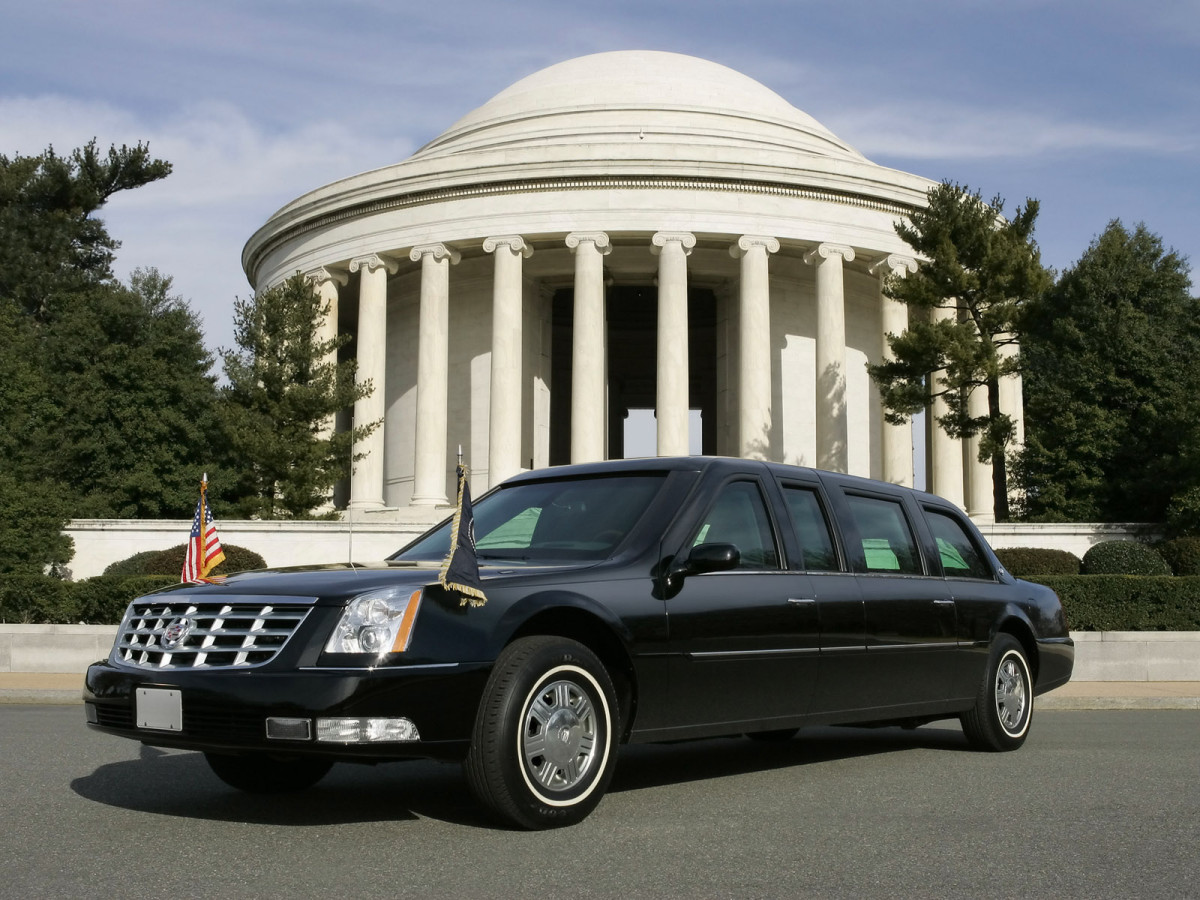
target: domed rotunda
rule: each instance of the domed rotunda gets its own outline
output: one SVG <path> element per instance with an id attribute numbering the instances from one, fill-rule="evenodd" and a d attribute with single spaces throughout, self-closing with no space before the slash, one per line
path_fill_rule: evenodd
<path id="1" fill-rule="evenodd" d="M 881 295 L 882 277 L 915 271 L 916 264 L 893 224 L 924 201 L 931 181 L 874 164 L 807 114 L 751 78 L 715 63 L 674 53 L 631 51 L 595 54 L 554 65 L 512 84 L 403 162 L 328 184 L 287 204 L 250 238 L 242 255 L 245 272 L 257 291 L 299 272 L 309 275 L 330 308 L 326 329 L 354 336 L 344 348 L 375 388 L 354 410 L 354 421 L 384 423 L 361 444 L 348 499 L 355 510 L 440 506 L 452 498 L 458 446 L 470 464 L 476 493 L 522 470 L 625 456 L 624 419 L 632 412 L 652 410 L 658 455 L 705 453 L 779 460 L 912 484 L 912 427 L 887 425 L 864 364 L 883 359 L 886 334 L 905 330 L 907 310 Z M 992 509 L 990 470 L 963 444 L 938 431 L 927 446 L 929 487 L 985 519 Z"/>

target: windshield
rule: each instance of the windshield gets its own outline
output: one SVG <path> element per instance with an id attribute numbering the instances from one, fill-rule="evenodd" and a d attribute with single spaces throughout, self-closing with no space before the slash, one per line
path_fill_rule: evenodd
<path id="1" fill-rule="evenodd" d="M 605 559 L 631 530 L 665 482 L 665 472 L 630 475 L 597 477 L 517 483 L 484 496 L 473 506 L 477 555 L 480 561 L 498 560 L 523 563 Z M 441 561 L 449 551 L 451 526 L 448 522 L 390 558 L 399 561 Z"/>

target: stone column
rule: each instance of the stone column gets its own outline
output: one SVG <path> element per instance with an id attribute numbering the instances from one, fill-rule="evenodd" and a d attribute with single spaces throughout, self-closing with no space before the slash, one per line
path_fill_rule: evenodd
<path id="1" fill-rule="evenodd" d="M 376 253 L 350 260 L 350 272 L 360 272 L 360 290 L 357 335 L 357 363 L 356 382 L 360 384 L 369 381 L 373 387 L 370 394 L 358 400 L 354 408 L 354 427 L 378 423 L 377 427 L 366 437 L 355 443 L 353 451 L 355 456 L 364 456 L 352 465 L 350 508 L 358 509 L 377 509 L 383 507 L 385 430 L 383 420 L 385 415 L 387 276 L 398 272 L 398 264 Z"/>
<path id="2" fill-rule="evenodd" d="M 816 266 L 817 331 L 815 348 L 817 393 L 816 406 L 816 451 L 818 468 L 845 473 L 848 468 L 848 418 L 846 406 L 846 355 L 843 262 L 853 261 L 856 255 L 850 246 L 824 243 L 805 255 L 805 262 Z"/>
<path id="3" fill-rule="evenodd" d="M 771 345 L 768 255 L 779 251 L 779 241 L 773 237 L 744 235 L 729 249 L 732 256 L 741 260 L 739 285 L 738 380 L 738 455 L 744 458 L 766 460 L 771 458 L 772 396 L 771 372 L 772 350 Z"/>
<path id="4" fill-rule="evenodd" d="M 687 257 L 696 243 L 695 235 L 684 232 L 657 232 L 652 237 L 651 252 L 659 255 L 656 419 L 657 423 L 657 455 L 662 456 L 687 455 L 689 451 L 688 426 L 690 400 L 689 395 L 689 375 Z"/>
<path id="5" fill-rule="evenodd" d="M 966 510 L 969 516 L 978 523 L 991 523 L 995 521 L 994 510 L 994 490 L 992 480 L 992 467 L 990 463 L 980 462 L 978 457 L 980 441 L 979 435 L 963 441 L 963 465 L 966 483 Z M 973 418 L 988 415 L 987 386 L 980 386 L 973 391 L 968 401 L 969 413 Z"/>
<path id="6" fill-rule="evenodd" d="M 339 287 L 348 285 L 348 277 L 346 273 L 321 267 L 306 273 L 306 277 L 319 297 L 324 313 L 316 332 L 316 340 L 322 344 L 329 344 L 337 340 L 338 334 L 338 317 Z M 334 417 L 330 416 L 322 428 L 321 435 L 322 439 L 327 439 L 334 431 Z M 337 367 L 337 352 L 335 348 L 323 358 L 322 363 L 328 366 Z"/>
<path id="7" fill-rule="evenodd" d="M 932 400 L 927 415 L 927 448 L 929 479 L 929 490 L 965 509 L 964 471 L 963 466 L 963 442 L 948 435 L 936 419 L 948 413 L 948 407 L 944 399 L 938 397 Z M 933 321 L 956 318 L 956 310 L 936 308 L 931 311 Z M 945 387 L 941 382 L 941 373 L 932 373 L 932 390 L 939 391 Z"/>
<path id="8" fill-rule="evenodd" d="M 1014 427 L 1013 437 L 1007 449 L 1009 454 L 1019 453 L 1024 444 L 1023 391 L 1022 377 L 1019 371 L 1002 377 L 999 386 L 1001 412 L 1013 419 Z M 1007 341 L 999 346 L 999 353 L 1002 360 L 1006 362 L 1019 355 L 1020 349 L 1014 336 L 1007 334 L 999 337 Z M 1016 486 L 1011 466 L 1008 470 L 1009 504 L 1017 503 L 1021 498 L 1020 491 Z"/>
<path id="9" fill-rule="evenodd" d="M 566 243 L 575 256 L 572 357 L 571 434 L 571 463 L 600 461 L 606 458 L 605 438 L 606 428 L 605 290 L 603 270 L 603 257 L 612 251 L 608 235 L 602 232 L 574 232 L 567 235 Z"/>
<path id="10" fill-rule="evenodd" d="M 483 244 L 484 251 L 495 255 L 489 420 L 489 485 L 496 485 L 521 470 L 522 401 L 522 375 L 523 371 L 522 332 L 523 301 L 522 260 L 532 255 L 533 249 L 519 235 L 488 237 Z"/>
<path id="11" fill-rule="evenodd" d="M 891 361 L 895 358 L 887 339 L 888 334 L 899 335 L 906 331 L 908 326 L 908 310 L 906 305 L 887 297 L 883 290 L 885 279 L 889 276 L 905 277 L 907 273 L 915 273 L 917 266 L 914 259 L 898 255 L 890 255 L 870 266 L 869 272 L 879 278 L 881 333 L 880 360 Z M 882 408 L 880 414 L 881 423 L 880 446 L 882 480 L 909 487 L 913 487 L 912 419 L 901 425 L 892 425 L 882 419 Z"/>
<path id="12" fill-rule="evenodd" d="M 414 488 L 411 503 L 415 506 L 446 505 L 447 461 L 449 318 L 449 265 L 460 261 L 460 254 L 441 243 L 414 246 L 410 252 L 410 259 L 421 263 L 416 431 L 414 470 Z"/>

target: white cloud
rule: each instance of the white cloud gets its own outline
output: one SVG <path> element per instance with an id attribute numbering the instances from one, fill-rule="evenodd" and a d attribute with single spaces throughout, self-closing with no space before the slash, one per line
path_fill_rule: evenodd
<path id="1" fill-rule="evenodd" d="M 826 117 L 825 124 L 869 157 L 879 155 L 904 159 L 956 159 L 961 160 L 1011 158 L 1030 160 L 1040 156 L 1119 151 L 1170 155 L 1194 153 L 1200 142 L 1195 134 L 1158 132 L 1133 125 L 1124 127 L 1055 117 L 1048 114 L 1016 109 L 991 109 L 922 102 L 840 111 Z"/>
<path id="2" fill-rule="evenodd" d="M 101 213 L 111 234 L 123 244 L 117 256 L 117 274 L 125 278 L 133 268 L 153 266 L 174 278 L 176 291 L 202 316 L 209 347 L 232 346 L 232 304 L 235 296 L 246 296 L 251 291 L 239 264 L 244 241 L 281 205 L 331 180 L 406 158 L 414 148 L 410 141 L 374 137 L 339 121 L 304 120 L 291 130 L 271 133 L 230 104 L 209 101 L 183 106 L 162 121 L 152 121 L 117 107 L 51 96 L 0 99 L 0 144 L 10 153 L 35 154 L 52 144 L 61 155 L 95 137 L 101 146 L 148 142 L 153 155 L 171 162 L 174 170 L 166 180 L 114 196 Z"/>

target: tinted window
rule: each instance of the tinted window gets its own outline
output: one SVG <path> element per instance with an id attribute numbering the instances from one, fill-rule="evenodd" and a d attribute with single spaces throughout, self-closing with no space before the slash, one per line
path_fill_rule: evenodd
<path id="1" fill-rule="evenodd" d="M 605 558 L 621 542 L 649 506 L 665 480 L 664 473 L 520 483 L 505 487 L 481 499 L 473 508 L 477 554 L 480 560 L 501 559 L 518 562 Z M 391 558 L 401 560 L 442 560 L 449 551 L 450 523 L 446 524 Z"/>
<path id="2" fill-rule="evenodd" d="M 944 574 L 948 577 L 962 577 L 992 580 L 993 575 L 983 556 L 963 525 L 951 515 L 926 508 L 926 518 L 937 544 Z"/>
<path id="3" fill-rule="evenodd" d="M 692 543 L 693 546 L 703 543 L 729 543 L 738 547 L 741 559 L 739 569 L 767 569 L 780 567 L 779 558 L 768 514 L 760 491 L 755 483 L 743 481 L 730 483 L 722 487 L 715 502 L 708 512 Z"/>
<path id="4" fill-rule="evenodd" d="M 915 541 L 901 504 L 896 501 L 858 496 L 848 496 L 847 500 L 862 540 L 862 547 L 868 572 L 889 572 L 909 574 L 921 574 L 921 564 Z"/>
<path id="5" fill-rule="evenodd" d="M 803 554 L 804 569 L 811 571 L 837 571 L 839 567 L 829 527 L 816 492 L 810 489 L 784 485 L 784 493 L 797 539 Z"/>

